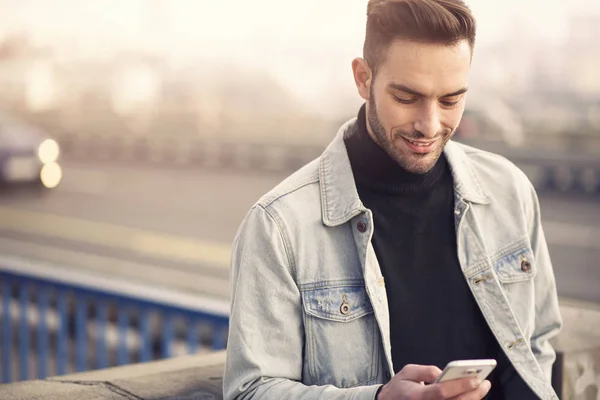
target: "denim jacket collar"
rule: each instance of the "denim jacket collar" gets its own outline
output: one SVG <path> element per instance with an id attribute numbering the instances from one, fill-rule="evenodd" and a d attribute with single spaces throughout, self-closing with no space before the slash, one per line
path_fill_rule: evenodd
<path id="1" fill-rule="evenodd" d="M 350 162 L 344 141 L 345 134 L 351 130 L 356 129 L 356 117 L 344 124 L 321 156 L 319 168 L 319 177 L 322 207 L 322 219 L 324 224 L 328 226 L 337 226 L 343 224 L 366 210 L 358 195 Z M 453 174 L 455 192 L 466 201 L 479 204 L 491 204 L 491 198 L 487 193 L 483 184 L 477 176 L 469 158 L 465 155 L 465 150 L 450 140 L 445 147 L 444 151 Z"/>
<path id="2" fill-rule="evenodd" d="M 476 170 L 472 164 L 474 162 L 466 155 L 464 147 L 450 140 L 446 145 L 444 151 L 453 174 L 455 192 L 464 200 L 472 203 L 481 204 L 490 204 L 492 200 L 482 181 L 477 175 Z"/>
<path id="3" fill-rule="evenodd" d="M 322 215 L 323 223 L 328 226 L 337 226 L 345 223 L 355 216 L 366 210 L 366 209 L 359 198 L 349 158 L 344 141 L 345 134 L 351 130 L 356 129 L 356 117 L 343 124 L 333 140 L 325 150 L 320 159 L 319 172 L 319 177 L 322 207 Z"/>

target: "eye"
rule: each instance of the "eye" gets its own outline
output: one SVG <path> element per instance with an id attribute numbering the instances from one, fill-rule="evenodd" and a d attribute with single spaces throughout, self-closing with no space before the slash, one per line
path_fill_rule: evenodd
<path id="1" fill-rule="evenodd" d="M 402 99 L 394 95 L 392 95 L 396 102 L 407 105 L 412 104 L 416 102 L 416 99 Z"/>
<path id="2" fill-rule="evenodd" d="M 459 102 L 460 101 L 440 101 L 440 102 L 443 106 L 451 108 L 452 107 L 456 106 Z"/>

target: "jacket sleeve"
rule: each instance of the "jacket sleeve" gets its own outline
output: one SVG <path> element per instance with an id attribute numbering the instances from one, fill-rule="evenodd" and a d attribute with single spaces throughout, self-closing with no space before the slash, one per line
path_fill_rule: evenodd
<path id="1" fill-rule="evenodd" d="M 529 182 L 529 196 L 527 208 L 528 214 L 528 225 L 531 245 L 537 265 L 538 271 L 535 278 L 535 325 L 533 334 L 530 341 L 531 348 L 548 380 L 551 381 L 552 367 L 557 355 L 549 340 L 557 335 L 562 328 L 563 323 L 561 318 L 554 272 L 541 220 L 541 214 L 538 196 L 533 186 Z"/>
<path id="2" fill-rule="evenodd" d="M 294 277 L 295 260 L 290 247 L 290 243 L 276 215 L 259 205 L 255 205 L 245 217 L 234 240 L 230 268 L 231 304 L 229 333 L 223 387 L 225 400 L 340 399 L 373 400 L 380 385 L 342 389 L 331 386 L 307 386 L 302 384 L 304 335 L 301 295 Z"/>

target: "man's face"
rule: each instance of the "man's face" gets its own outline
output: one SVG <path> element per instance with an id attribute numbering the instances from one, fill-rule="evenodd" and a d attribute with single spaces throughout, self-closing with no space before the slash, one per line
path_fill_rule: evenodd
<path id="1" fill-rule="evenodd" d="M 465 105 L 465 98 L 471 61 L 471 50 L 468 42 L 464 41 L 452 46 L 420 43 L 397 39 L 390 47 L 384 62 L 380 64 L 376 76 L 372 76 L 364 60 L 355 60 L 353 67 L 360 94 L 367 102 L 367 119 L 369 132 L 375 141 L 396 161 L 406 170 L 417 173 L 425 173 L 433 167 L 439 158 L 445 145 L 452 136 L 461 119 Z M 361 73 L 363 67 L 366 72 Z"/>

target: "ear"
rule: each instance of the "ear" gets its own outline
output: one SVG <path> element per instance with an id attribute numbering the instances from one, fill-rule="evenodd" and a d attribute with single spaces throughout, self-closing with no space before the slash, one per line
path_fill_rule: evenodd
<path id="1" fill-rule="evenodd" d="M 355 58 L 352 62 L 352 66 L 353 74 L 355 82 L 359 95 L 365 100 L 369 100 L 370 96 L 370 89 L 372 82 L 372 71 L 365 60 L 361 58 Z"/>

